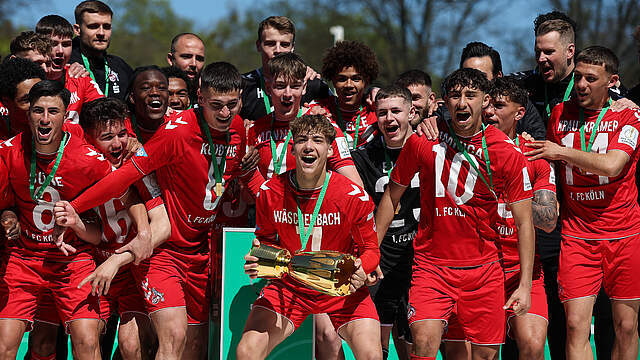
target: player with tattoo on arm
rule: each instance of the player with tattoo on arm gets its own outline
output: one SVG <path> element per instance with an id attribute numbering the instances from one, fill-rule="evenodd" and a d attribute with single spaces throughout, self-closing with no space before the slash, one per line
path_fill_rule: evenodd
<path id="1" fill-rule="evenodd" d="M 640 283 L 634 279 L 640 268 L 640 238 L 640 210 L 634 176 L 639 154 L 637 145 L 640 131 L 640 113 L 636 108 L 613 112 L 609 110 L 612 103 L 609 91 L 618 81 L 618 58 L 611 50 L 600 46 L 590 46 L 576 56 L 575 77 L 575 97 L 554 107 L 550 116 L 546 141 L 537 141 L 528 145 L 535 149 L 524 154 L 531 160 L 542 158 L 556 162 L 557 172 L 562 189 L 564 207 L 562 213 L 562 243 L 558 273 L 559 297 L 563 302 L 567 317 L 567 341 L 566 350 L 568 359 L 588 359 L 593 357 L 589 342 L 592 313 L 596 297 L 602 285 L 610 299 L 616 336 L 611 356 L 615 359 L 636 359 L 638 355 L 638 309 L 640 305 Z"/>

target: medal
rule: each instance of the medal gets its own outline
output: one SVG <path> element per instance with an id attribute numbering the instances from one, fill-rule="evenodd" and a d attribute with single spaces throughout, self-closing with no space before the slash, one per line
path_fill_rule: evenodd
<path id="1" fill-rule="evenodd" d="M 226 142 L 221 158 L 220 162 L 218 165 L 217 157 L 215 153 L 212 138 L 209 130 L 209 126 L 204 119 L 201 112 L 202 111 L 199 107 L 198 109 L 194 110 L 197 116 L 200 125 L 202 129 L 206 136 L 209 146 L 211 157 L 211 165 L 214 170 L 214 175 L 216 183 L 215 192 L 217 197 L 221 196 L 223 192 L 223 187 L 222 187 L 228 146 L 229 145 L 230 137 L 229 130 L 227 130 L 226 135 Z"/>

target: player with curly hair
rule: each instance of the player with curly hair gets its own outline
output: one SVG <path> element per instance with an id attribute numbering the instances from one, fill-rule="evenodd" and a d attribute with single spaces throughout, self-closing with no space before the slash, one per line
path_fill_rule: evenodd
<path id="1" fill-rule="evenodd" d="M 336 97 L 329 98 L 321 101 L 321 104 L 330 110 L 333 119 L 340 127 L 349 141 L 350 150 L 371 141 L 377 131 L 375 125 L 377 121 L 374 107 L 365 104 L 364 99 L 368 88 L 377 77 L 379 72 L 379 67 L 375 53 L 371 48 L 359 41 L 340 41 L 326 51 L 324 58 L 321 72 L 323 77 L 331 81 L 335 89 Z"/>

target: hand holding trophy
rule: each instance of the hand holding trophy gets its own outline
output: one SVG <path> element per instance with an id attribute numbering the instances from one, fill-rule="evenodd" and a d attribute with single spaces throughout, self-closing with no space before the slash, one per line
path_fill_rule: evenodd
<path id="1" fill-rule="evenodd" d="M 287 274 L 309 288 L 331 296 L 348 296 L 364 283 L 364 273 L 361 268 L 360 262 L 351 255 L 329 250 L 315 251 L 299 251 L 292 255 L 288 250 L 272 245 L 260 244 L 256 238 L 250 251 L 245 257 L 245 272 L 252 278 L 258 277 L 270 279 L 278 279 Z"/>

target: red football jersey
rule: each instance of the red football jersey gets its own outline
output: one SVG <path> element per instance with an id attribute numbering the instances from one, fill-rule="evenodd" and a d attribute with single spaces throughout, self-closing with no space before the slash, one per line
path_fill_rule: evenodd
<path id="1" fill-rule="evenodd" d="M 391 175 L 393 181 L 403 186 L 409 186 L 415 173 L 419 172 L 420 180 L 421 214 L 418 232 L 414 241 L 415 261 L 426 261 L 440 266 L 463 267 L 480 265 L 498 260 L 496 241 L 498 237 L 497 226 L 497 200 L 464 155 L 459 152 L 448 131 L 447 123 L 439 124 L 440 137 L 434 143 L 414 134 L 407 141 L 401 152 Z M 531 186 L 526 177 L 527 171 L 525 158 L 506 135 L 491 125 L 484 130 L 469 138 L 458 137 L 487 182 L 491 181 L 488 174 L 482 147 L 483 132 L 487 143 L 494 191 L 499 196 L 504 195 L 510 203 L 532 198 Z"/>
<path id="2" fill-rule="evenodd" d="M 214 169 L 211 162 L 211 151 L 206 135 L 202 132 L 194 109 L 173 114 L 168 120 L 132 159 L 138 170 L 145 175 L 155 171 L 157 178 L 172 226 L 172 237 L 160 247 L 188 254 L 207 250 L 206 234 L 214 221 L 218 207 L 219 198 L 215 194 L 216 186 Z M 229 133 L 229 142 L 227 147 L 227 134 L 210 129 L 217 161 L 226 156 L 223 180 L 223 191 L 229 181 L 241 175 L 241 160 L 245 153 L 246 143 L 245 129 L 242 119 L 236 116 L 233 120 Z"/>
<path id="3" fill-rule="evenodd" d="M 4 159 L 0 157 L 0 211 L 9 207 L 13 206 L 14 202 L 14 198 L 13 193 L 10 189 L 9 184 L 9 171 L 5 163 Z M 2 149 L 4 144 L 0 142 L 0 149 Z"/>
<path id="4" fill-rule="evenodd" d="M 51 182 L 44 191 L 42 199 L 36 203 L 31 197 L 29 187 L 31 148 L 31 133 L 23 133 L 3 143 L 0 154 L 9 171 L 9 185 L 15 197 L 15 202 L 22 231 L 19 240 L 8 242 L 8 248 L 12 251 L 32 257 L 45 257 L 52 260 L 67 261 L 90 257 L 91 245 L 77 238 L 73 231 L 67 230 L 64 236 L 65 241 L 77 249 L 77 253 L 66 256 L 53 244 L 53 230 L 55 221 L 53 217 L 53 205 L 58 200 L 71 200 L 87 188 L 111 172 L 111 166 L 103 156 L 80 137 L 68 131 L 69 135 L 59 167 Z M 37 167 L 36 176 L 36 192 L 51 171 L 57 154 L 47 155 L 38 154 L 36 158 Z"/>
<path id="5" fill-rule="evenodd" d="M 284 142 L 289 132 L 289 122 L 285 121 L 274 121 L 271 127 L 272 115 L 267 115 L 252 124 L 249 129 L 248 140 L 249 145 L 253 146 L 259 151 L 260 159 L 258 166 L 260 171 L 265 178 L 272 178 L 274 171 L 274 162 L 271 147 L 271 136 L 273 134 L 276 145 L 276 156 L 281 157 Z M 327 167 L 332 170 L 336 170 L 342 167 L 354 164 L 352 160 L 345 136 L 336 124 L 334 124 L 336 131 L 336 138 L 332 144 L 333 154 L 328 159 Z M 282 160 L 279 174 L 283 174 L 288 170 L 294 169 L 296 165 L 294 156 L 291 151 L 293 146 L 294 139 L 291 137 L 285 152 L 286 156 Z"/>
<path id="6" fill-rule="evenodd" d="M 361 188 L 347 178 L 335 172 L 329 172 L 331 176 L 314 227 L 304 250 L 308 251 L 333 250 L 354 255 L 361 258 L 364 271 L 369 273 L 376 269 L 380 256 L 374 222 L 374 205 L 369 195 Z M 293 254 L 302 248 L 298 227 L 297 198 L 300 204 L 300 209 L 304 215 L 305 229 L 308 227 L 321 189 L 307 190 L 298 190 L 293 181 L 294 172 L 290 171 L 272 178 L 262 185 L 256 201 L 256 237 L 262 242 L 282 246 Z M 298 284 L 293 279 L 283 280 Z"/>
<path id="7" fill-rule="evenodd" d="M 337 111 L 339 111 L 335 97 L 330 97 L 319 101 L 319 103 L 330 111 L 331 115 L 332 121 L 340 126 L 344 126 L 345 128 L 344 134 L 348 142 L 349 149 L 353 149 L 353 144 L 355 140 L 356 126 L 358 118 L 360 116 L 360 124 L 358 128 L 358 137 L 357 146 L 362 145 L 374 139 L 377 134 L 377 116 L 374 109 L 371 109 L 365 105 L 358 111 L 349 113 L 342 111 L 340 111 L 341 118 L 345 125 L 340 125 L 340 117 Z"/>
<path id="8" fill-rule="evenodd" d="M 96 82 L 92 80 L 90 76 L 86 76 L 78 78 L 74 78 L 70 77 L 68 71 L 69 65 L 66 65 L 64 73 L 64 87 L 69 90 L 71 94 L 70 102 L 67 111 L 68 111 L 67 120 L 78 124 L 81 110 L 84 103 L 100 98 L 104 96 Z"/>
<path id="9" fill-rule="evenodd" d="M 562 235 L 574 238 L 592 240 L 611 240 L 627 237 L 640 233 L 640 208 L 637 202 L 637 190 L 635 182 L 636 165 L 638 160 L 637 142 L 640 125 L 640 111 L 628 109 L 618 112 L 607 111 L 600 123 L 590 152 L 605 153 L 611 150 L 620 150 L 628 154 L 630 158 L 618 177 L 607 177 L 586 173 L 564 162 L 557 162 L 557 172 L 559 183 L 563 188 L 563 208 L 561 212 L 562 226 Z M 547 129 L 547 139 L 567 147 L 581 150 L 579 107 L 574 99 L 557 105 L 552 112 Z M 585 144 L 590 141 L 593 127 L 600 111 L 584 110 L 585 130 Z"/>
<path id="10" fill-rule="evenodd" d="M 503 260 L 503 266 L 506 271 L 511 271 L 518 270 L 520 263 L 518 249 L 518 238 L 516 225 L 506 200 L 503 195 L 499 200 L 498 208 L 499 222 L 498 226 L 500 242 L 500 248 Z M 555 174 L 553 166 L 547 161 L 543 159 L 527 162 L 527 175 L 534 192 L 541 190 L 548 190 L 556 193 Z M 521 136 L 518 136 L 519 149 L 524 153 L 533 150 L 524 144 L 528 141 Z M 539 264 L 539 257 L 536 250 L 536 264 L 535 269 Z"/>

